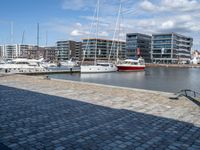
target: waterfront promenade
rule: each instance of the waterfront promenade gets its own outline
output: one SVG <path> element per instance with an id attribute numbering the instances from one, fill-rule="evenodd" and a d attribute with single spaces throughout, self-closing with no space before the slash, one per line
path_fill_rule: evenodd
<path id="1" fill-rule="evenodd" d="M 168 93 L 116 87 L 70 81 L 52 80 L 44 79 L 44 77 L 37 77 L 17 75 L 0 77 L 0 145 L 1 149 L 5 148 L 18 150 L 27 149 L 44 149 L 48 150 L 53 149 L 59 150 L 66 149 L 75 149 L 79 150 L 84 149 L 88 150 L 101 149 L 108 150 L 113 149 L 117 150 L 122 149 L 135 149 L 142 150 L 146 149 L 151 150 L 155 149 L 159 150 L 164 149 L 175 150 L 184 149 L 193 150 L 200 149 L 200 107 L 183 97 L 178 100 L 172 100 L 168 98 L 173 95 Z"/>

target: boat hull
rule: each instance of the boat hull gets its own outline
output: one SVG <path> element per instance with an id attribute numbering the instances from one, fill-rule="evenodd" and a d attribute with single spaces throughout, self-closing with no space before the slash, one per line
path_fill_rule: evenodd
<path id="1" fill-rule="evenodd" d="M 146 66 L 117 66 L 119 72 L 120 71 L 144 71 L 145 67 Z"/>
<path id="2" fill-rule="evenodd" d="M 117 67 L 113 67 L 101 66 L 94 66 L 90 65 L 92 66 L 81 66 L 81 73 L 99 73 L 112 72 L 116 72 L 117 71 Z"/>

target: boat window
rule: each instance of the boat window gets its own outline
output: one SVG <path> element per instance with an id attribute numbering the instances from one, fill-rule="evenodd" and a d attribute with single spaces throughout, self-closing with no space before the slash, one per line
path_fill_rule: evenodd
<path id="1" fill-rule="evenodd" d="M 138 65 L 138 63 L 137 62 L 133 62 L 130 64 L 134 65 Z"/>
<path id="2" fill-rule="evenodd" d="M 16 62 L 16 64 L 30 64 L 27 62 Z"/>
<path id="3" fill-rule="evenodd" d="M 29 64 L 29 66 L 38 66 L 34 64 L 33 64 Z"/>
<path id="4" fill-rule="evenodd" d="M 109 64 L 97 64 L 97 66 L 109 66 Z"/>
<path id="5" fill-rule="evenodd" d="M 139 61 L 140 64 L 144 64 L 144 61 L 142 60 Z"/>

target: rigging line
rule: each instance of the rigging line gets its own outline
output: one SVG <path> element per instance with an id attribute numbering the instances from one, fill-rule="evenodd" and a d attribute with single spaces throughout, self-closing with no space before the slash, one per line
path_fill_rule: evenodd
<path id="1" fill-rule="evenodd" d="M 96 65 L 97 61 L 96 63 L 97 59 L 96 57 L 97 53 L 97 48 L 98 40 L 99 32 L 98 34 L 99 30 L 99 9 L 100 1 L 98 0 L 97 5 L 97 13 L 96 20 L 97 18 L 96 23 L 96 39 L 95 52 L 95 56 L 94 65 Z"/>
<path id="2" fill-rule="evenodd" d="M 97 3 L 96 5 L 92 19 L 92 21 L 90 25 L 90 29 L 88 34 L 87 41 L 85 48 L 83 51 L 83 58 L 81 64 L 82 65 L 85 59 L 85 54 L 88 49 L 89 45 L 89 39 L 91 35 L 92 29 L 94 24 L 94 20 L 96 15 L 97 9 Z"/>
<path id="3" fill-rule="evenodd" d="M 111 48 L 108 60 L 109 62 L 110 60 L 113 49 L 114 45 L 115 47 L 115 41 L 114 43 L 115 38 L 118 25 L 121 11 L 122 3 L 122 1 L 120 0 L 120 4 L 119 8 L 116 22 L 115 26 L 115 30 L 113 35 Z"/>

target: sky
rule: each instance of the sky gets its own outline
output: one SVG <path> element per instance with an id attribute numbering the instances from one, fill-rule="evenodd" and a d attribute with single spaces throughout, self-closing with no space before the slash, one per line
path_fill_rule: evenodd
<path id="1" fill-rule="evenodd" d="M 98 0 L 1 0 L 0 11 L 0 44 L 5 44 L 13 42 L 15 43 L 32 44 L 37 44 L 37 23 L 39 23 L 40 28 L 39 42 L 41 46 L 54 46 L 57 40 L 73 40 L 80 41 L 84 38 L 93 37 L 95 36 L 95 25 L 91 26 L 92 22 L 95 22 L 93 18 L 97 1 Z M 118 35 L 121 40 L 125 40 L 125 33 L 135 33 L 135 32 L 147 34 L 174 32 L 192 37 L 194 38 L 194 49 L 200 49 L 200 0 L 106 0 L 100 0 L 99 17 L 99 37 L 109 39 L 116 39 Z M 116 24 L 117 17 L 120 4 L 121 1 L 122 9 L 119 21 L 117 25 Z M 13 35 L 11 36 L 12 25 L 13 23 Z M 116 32 L 114 37 L 115 30 Z"/>

